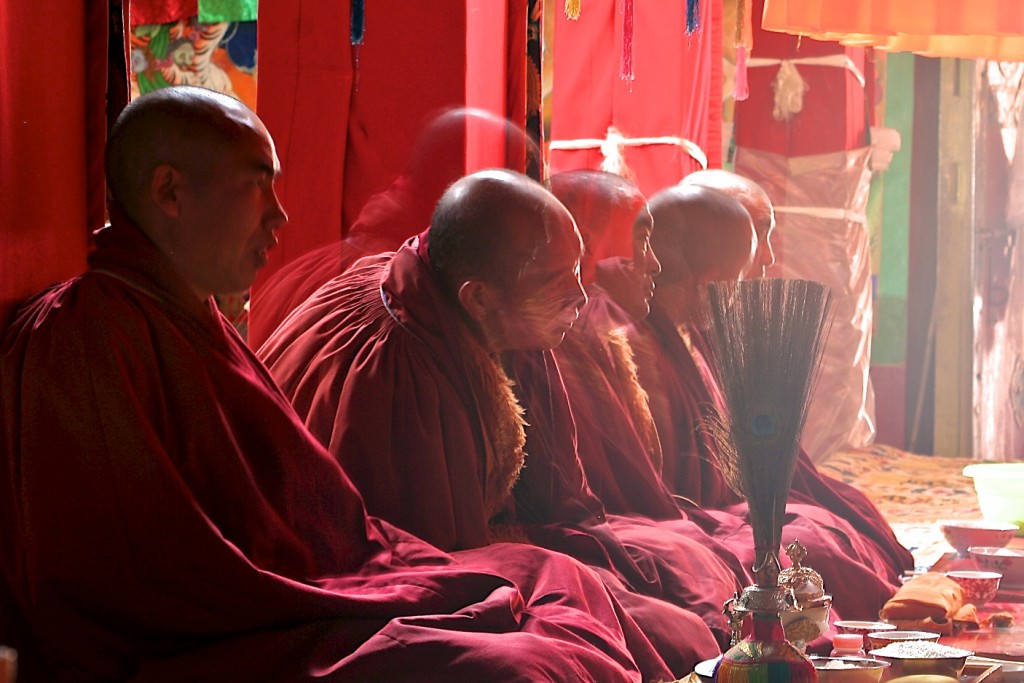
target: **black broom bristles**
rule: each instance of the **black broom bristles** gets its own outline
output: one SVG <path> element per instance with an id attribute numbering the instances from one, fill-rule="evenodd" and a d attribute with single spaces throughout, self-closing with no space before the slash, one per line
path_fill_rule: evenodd
<path id="1" fill-rule="evenodd" d="M 758 586 L 775 587 L 780 566 L 778 558 L 785 509 L 799 450 L 799 442 L 812 389 L 819 373 L 822 349 L 830 327 L 831 296 L 825 284 L 803 280 L 765 279 L 739 282 L 711 282 L 702 293 L 702 311 L 713 368 L 724 396 L 725 411 L 709 421 L 708 430 L 719 447 L 719 463 L 730 486 L 747 501 L 755 545 L 755 579 Z"/>

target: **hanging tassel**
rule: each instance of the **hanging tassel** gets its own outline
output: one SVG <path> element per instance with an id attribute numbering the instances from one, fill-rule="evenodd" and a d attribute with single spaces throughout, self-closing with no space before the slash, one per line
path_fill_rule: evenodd
<path id="1" fill-rule="evenodd" d="M 733 96 L 735 101 L 743 101 L 749 97 L 749 87 L 747 77 L 748 62 L 749 52 L 753 45 L 753 28 L 751 22 L 751 0 L 736 0 L 736 13 L 735 44 L 737 49 L 736 58 L 736 70 L 734 80 L 734 89 Z"/>
<path id="2" fill-rule="evenodd" d="M 364 41 L 365 29 L 365 13 L 364 0 L 350 0 L 350 45 L 355 46 L 362 45 Z"/>
<path id="3" fill-rule="evenodd" d="M 737 57 L 736 70 L 734 80 L 734 91 L 733 96 L 735 101 L 741 101 L 746 100 L 749 96 L 749 87 L 747 77 L 747 64 L 748 60 L 747 49 L 743 44 L 737 47 Z"/>
<path id="4" fill-rule="evenodd" d="M 622 50 L 620 64 L 620 78 L 625 81 L 634 81 L 633 47 L 634 31 L 634 0 L 623 0 L 623 23 Z"/>
<path id="5" fill-rule="evenodd" d="M 581 0 L 565 0 L 564 9 L 567 19 L 574 20 L 578 20 L 581 12 Z"/>
<path id="6" fill-rule="evenodd" d="M 686 5 L 686 31 L 687 35 L 691 35 L 700 29 L 700 0 L 687 0 Z"/>

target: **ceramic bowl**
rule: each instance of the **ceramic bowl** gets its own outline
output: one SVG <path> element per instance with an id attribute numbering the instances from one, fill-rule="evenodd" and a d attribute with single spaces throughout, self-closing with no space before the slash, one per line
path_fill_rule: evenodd
<path id="1" fill-rule="evenodd" d="M 969 547 L 974 546 L 1001 547 L 1007 545 L 1019 529 L 1018 525 L 982 520 L 945 520 L 938 522 L 938 526 L 945 539 L 961 556 L 966 557 Z"/>
<path id="2" fill-rule="evenodd" d="M 968 657 L 974 654 L 970 651 L 942 645 L 936 642 L 908 641 L 904 642 L 895 642 L 869 652 L 870 656 L 890 663 L 889 679 L 913 675 L 932 675 L 947 676 L 958 679 L 965 666 Z"/>
<path id="3" fill-rule="evenodd" d="M 946 572 L 946 576 L 960 585 L 963 589 L 965 602 L 980 605 L 994 598 L 998 590 L 1002 575 L 998 572 L 965 570 L 954 570 Z"/>
<path id="4" fill-rule="evenodd" d="M 885 622 L 875 621 L 837 620 L 833 625 L 838 633 L 855 633 L 861 635 L 863 639 L 865 649 L 870 648 L 870 643 L 867 637 L 869 633 L 896 630 L 897 626 Z"/>
<path id="5" fill-rule="evenodd" d="M 1024 588 L 1024 550 L 998 547 L 971 547 L 968 552 L 980 569 L 1002 574 L 1001 586 L 1007 588 Z"/>
<path id="6" fill-rule="evenodd" d="M 826 657 L 812 656 L 810 658 L 815 667 L 819 683 L 879 683 L 884 671 L 891 666 L 889 662 L 879 659 L 860 657 Z"/>
<path id="7" fill-rule="evenodd" d="M 914 641 L 937 642 L 941 634 L 926 631 L 896 630 L 891 631 L 873 632 L 868 634 L 869 648 L 874 649 L 881 648 L 889 644 L 910 641 Z"/>

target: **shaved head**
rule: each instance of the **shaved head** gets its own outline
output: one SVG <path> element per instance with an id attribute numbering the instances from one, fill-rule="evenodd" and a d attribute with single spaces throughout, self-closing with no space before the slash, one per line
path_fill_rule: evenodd
<path id="1" fill-rule="evenodd" d="M 766 191 L 754 181 L 741 175 L 722 169 L 707 169 L 694 172 L 684 177 L 680 184 L 704 187 L 718 190 L 739 201 L 750 215 L 757 235 L 758 243 L 751 276 L 764 276 L 764 271 L 775 263 L 774 250 L 771 243 L 771 238 L 775 225 L 775 217 L 773 205 Z"/>
<path id="2" fill-rule="evenodd" d="M 587 300 L 578 276 L 582 246 L 580 236 L 567 209 L 545 187 L 523 175 L 503 169 L 476 172 L 453 183 L 440 199 L 427 235 L 427 255 L 442 291 L 459 307 L 469 325 L 489 349 L 496 352 L 512 349 L 547 349 L 557 346 Z"/>
<path id="3" fill-rule="evenodd" d="M 257 116 L 238 100 L 209 90 L 181 85 L 151 92 L 132 101 L 119 116 L 108 139 L 106 161 L 112 229 L 140 229 L 166 257 L 202 301 L 214 294 L 237 294 L 248 289 L 268 260 L 267 251 L 277 244 L 277 232 L 288 220 L 276 194 L 275 183 L 281 169 L 272 137 Z"/>
<path id="4" fill-rule="evenodd" d="M 144 223 L 144 201 L 147 187 L 154 169 L 161 164 L 169 164 L 180 170 L 198 175 L 203 173 L 211 154 L 245 137 L 266 132 L 262 124 L 249 109 L 240 102 L 226 95 L 198 87 L 180 86 L 154 91 L 129 103 L 119 116 L 108 137 L 105 168 L 110 197 L 137 223 Z"/>
<path id="5" fill-rule="evenodd" d="M 749 214 L 737 200 L 719 191 L 694 185 L 680 184 L 661 191 L 649 200 L 656 227 L 651 242 L 663 266 L 654 295 L 654 302 L 673 322 L 680 323 L 693 319 L 701 287 L 711 281 L 738 281 L 749 271 L 753 262 L 757 241 Z"/>
<path id="6" fill-rule="evenodd" d="M 623 212 L 629 217 L 628 225 L 647 201 L 635 183 L 621 176 L 602 171 L 587 169 L 578 169 L 554 174 L 549 181 L 550 190 L 566 207 L 574 217 L 584 241 L 593 258 L 605 258 L 611 256 L 631 256 L 631 241 L 628 227 L 624 229 L 615 220 L 615 211 Z"/>
<path id="7" fill-rule="evenodd" d="M 549 181 L 550 190 L 569 210 L 576 222 L 584 243 L 582 278 L 585 284 L 594 280 L 595 261 L 611 257 L 633 258 L 633 225 L 639 212 L 646 207 L 646 199 L 636 185 L 626 178 L 602 171 L 587 169 L 578 169 L 554 174 Z"/>
<path id="8" fill-rule="evenodd" d="M 445 290 L 453 294 L 461 282 L 467 279 L 481 279 L 497 286 L 511 286 L 523 267 L 556 240 L 580 242 L 567 209 L 543 186 L 522 174 L 508 170 L 492 169 L 468 175 L 453 183 L 442 196 L 436 207 L 427 238 L 430 263 Z"/>
<path id="9" fill-rule="evenodd" d="M 658 282 L 673 282 L 689 278 L 701 283 L 719 279 L 736 279 L 742 271 L 736 270 L 751 262 L 756 242 L 749 214 L 739 202 L 719 191 L 697 186 L 678 185 L 661 191 L 650 200 L 650 207 L 657 228 L 652 236 L 652 243 L 662 263 L 662 271 Z"/>

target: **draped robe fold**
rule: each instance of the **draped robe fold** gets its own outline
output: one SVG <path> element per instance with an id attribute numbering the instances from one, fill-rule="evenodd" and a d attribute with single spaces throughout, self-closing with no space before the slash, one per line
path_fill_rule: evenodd
<path id="1" fill-rule="evenodd" d="M 642 681 L 635 659 L 657 660 L 648 642 L 591 570 L 562 556 L 525 545 L 504 544 L 450 555 L 367 513 L 363 500 L 337 462 L 310 435 L 264 368 L 209 301 L 202 303 L 145 236 L 132 225 L 117 224 L 99 233 L 88 273 L 48 289 L 23 306 L 5 335 L 0 360 L 3 429 L 0 468 L 0 597 L 6 609 L 0 617 L 0 640 L 20 648 L 20 680 L 246 681 L 361 680 L 474 681 L 479 680 Z"/>
<path id="2" fill-rule="evenodd" d="M 688 329 L 686 337 L 655 304 L 647 319 L 630 327 L 629 338 L 635 351 L 639 379 L 647 391 L 663 449 L 663 480 L 673 493 L 688 498 L 707 510 L 745 514 L 745 503 L 729 488 L 715 463 L 717 448 L 701 426 L 713 407 L 723 401 L 708 360 L 706 346 L 697 330 Z M 806 454 L 799 453 L 791 490 L 789 507 L 849 541 L 851 557 L 879 579 L 870 591 L 859 581 L 850 581 L 851 568 L 836 560 L 810 552 L 806 561 L 825 576 L 827 585 L 840 595 L 834 603 L 845 618 L 876 619 L 878 597 L 894 590 L 903 571 L 913 567 L 912 554 L 899 543 L 887 522 L 863 492 L 820 473 Z"/>
<path id="3" fill-rule="evenodd" d="M 259 352 L 309 428 L 342 463 L 366 498 L 370 512 L 405 527 L 447 550 L 478 547 L 511 534 L 571 555 L 596 568 L 681 677 L 698 659 L 716 655 L 719 643 L 693 610 L 721 628 L 721 596 L 738 586 L 733 567 L 697 542 L 679 533 L 652 532 L 650 522 L 608 518 L 589 490 L 574 459 L 567 477 L 550 476 L 552 463 L 540 449 L 522 452 L 521 437 L 559 406 L 522 401 L 524 377 L 507 377 L 500 360 L 482 348 L 461 319 L 458 310 L 438 289 L 417 237 L 394 253 L 364 259 L 310 297 L 267 342 Z M 524 498 L 510 492 L 517 472 L 528 482 L 543 479 L 550 488 L 536 487 Z M 540 358 L 550 360 L 550 352 L 536 352 Z M 659 538 L 646 544 L 645 536 Z"/>

